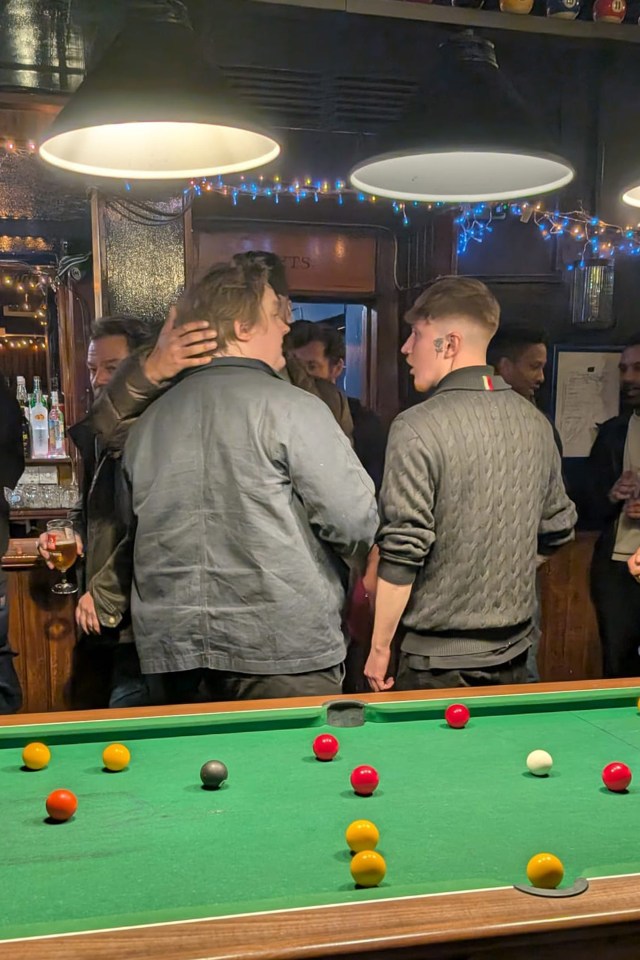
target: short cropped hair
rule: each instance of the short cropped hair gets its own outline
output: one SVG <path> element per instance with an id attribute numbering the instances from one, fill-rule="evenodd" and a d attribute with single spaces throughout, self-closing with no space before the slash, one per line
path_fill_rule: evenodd
<path id="1" fill-rule="evenodd" d="M 410 325 L 420 320 L 435 320 L 458 315 L 466 317 L 484 328 L 489 335 L 494 334 L 499 325 L 500 309 L 497 299 L 484 283 L 474 278 L 458 276 L 447 276 L 438 279 L 428 286 L 407 313 L 405 319 Z"/>
<path id="2" fill-rule="evenodd" d="M 157 336 L 158 328 L 137 317 L 124 315 L 114 315 L 96 318 L 91 325 L 90 340 L 95 341 L 114 336 L 122 336 L 126 338 L 129 351 L 133 352 L 140 348 L 152 344 Z"/>
<path id="3" fill-rule="evenodd" d="M 251 251 L 235 254 L 231 261 L 236 264 L 257 264 L 264 267 L 267 271 L 269 284 L 278 296 L 289 297 L 289 289 L 284 262 L 278 255 L 268 251 Z"/>
<path id="4" fill-rule="evenodd" d="M 222 350 L 235 339 L 235 321 L 240 320 L 250 330 L 260 319 L 261 302 L 268 283 L 268 276 L 266 267 L 255 262 L 216 263 L 203 277 L 186 292 L 177 305 L 176 325 L 180 326 L 190 321 L 205 321 L 217 334 L 217 349 Z"/>
<path id="5" fill-rule="evenodd" d="M 537 345 L 548 346 L 547 337 L 543 330 L 529 327 L 513 327 L 499 330 L 490 343 L 488 350 L 488 362 L 495 366 L 503 357 L 515 364 L 530 346 Z"/>
<path id="6" fill-rule="evenodd" d="M 325 355 L 332 365 L 345 361 L 346 351 L 344 336 L 340 331 L 331 326 L 304 320 L 299 320 L 291 324 L 284 343 L 285 351 L 291 351 L 308 345 L 314 342 L 320 342 L 324 348 Z"/>

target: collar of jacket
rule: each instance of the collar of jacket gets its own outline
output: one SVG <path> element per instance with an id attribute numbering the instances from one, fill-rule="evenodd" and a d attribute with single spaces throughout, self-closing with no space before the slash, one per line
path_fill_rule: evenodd
<path id="1" fill-rule="evenodd" d="M 448 391 L 464 390 L 469 391 L 498 391 L 511 390 L 510 385 L 494 372 L 493 366 L 469 366 L 454 371 L 444 377 L 434 389 L 431 395 L 439 394 Z"/>
<path id="2" fill-rule="evenodd" d="M 214 358 L 205 366 L 188 370 L 176 379 L 183 379 L 187 377 L 208 372 L 223 367 L 233 367 L 254 369 L 272 376 L 278 379 L 282 379 L 274 369 L 264 362 L 256 359 L 239 357 L 225 357 Z"/>

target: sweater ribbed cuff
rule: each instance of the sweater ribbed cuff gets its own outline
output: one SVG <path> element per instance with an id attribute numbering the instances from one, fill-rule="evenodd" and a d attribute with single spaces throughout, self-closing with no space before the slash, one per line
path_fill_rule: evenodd
<path id="1" fill-rule="evenodd" d="M 383 580 L 392 584 L 400 586 L 409 585 L 413 583 L 418 571 L 416 567 L 393 562 L 387 559 L 381 558 L 378 569 L 378 577 Z"/>
<path id="2" fill-rule="evenodd" d="M 538 554 L 546 557 L 550 556 L 554 553 L 562 546 L 570 542 L 574 539 L 574 531 L 572 527 L 565 530 L 553 533 L 543 534 L 538 537 Z"/>

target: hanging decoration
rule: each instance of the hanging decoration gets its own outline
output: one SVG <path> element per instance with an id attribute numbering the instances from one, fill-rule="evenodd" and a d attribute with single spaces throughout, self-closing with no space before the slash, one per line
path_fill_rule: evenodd
<path id="1" fill-rule="evenodd" d="M 471 243 L 481 243 L 491 235 L 496 222 L 504 221 L 508 217 L 518 217 L 521 222 L 530 224 L 538 229 L 544 240 L 559 237 L 565 238 L 573 247 L 575 266 L 584 269 L 587 260 L 614 258 L 616 254 L 640 256 L 640 228 L 613 224 L 596 217 L 581 209 L 565 212 L 547 209 L 542 203 L 533 201 L 496 204 L 476 204 L 463 207 L 454 222 L 458 228 L 458 254 L 463 256 Z M 574 270 L 574 262 L 567 265 L 569 271 Z"/>
<path id="2" fill-rule="evenodd" d="M 9 271 L 7 263 L 0 260 L 0 294 L 16 295 L 15 307 L 26 316 L 32 316 L 43 327 L 47 327 L 47 290 L 52 281 L 47 274 L 33 271 L 25 272 Z M 3 308 L 5 316 L 7 310 Z"/>
<path id="3" fill-rule="evenodd" d="M 402 219 L 405 226 L 410 223 L 406 210 L 411 206 L 429 210 L 446 206 L 440 202 L 433 203 L 415 202 L 408 204 L 402 201 L 382 199 L 351 188 L 344 179 L 320 179 L 309 177 L 294 178 L 288 181 L 275 176 L 271 179 L 260 176 L 249 178 L 242 176 L 231 182 L 220 177 L 192 180 L 182 193 L 195 197 L 212 193 L 229 199 L 235 207 L 243 200 L 255 201 L 260 198 L 265 198 L 277 205 L 282 201 L 292 201 L 299 205 L 302 201 L 317 203 L 321 200 L 333 200 L 342 206 L 347 197 L 361 203 L 378 203 L 389 204 Z"/>
<path id="4" fill-rule="evenodd" d="M 0 135 L 0 149 L 8 154 L 23 156 L 28 155 L 33 156 L 37 156 L 37 145 L 35 141 L 30 139 L 26 140 L 13 137 L 9 135 Z"/>
<path id="5" fill-rule="evenodd" d="M 45 336 L 41 337 L 37 335 L 30 337 L 26 337 L 14 334 L 4 334 L 0 336 L 0 349 L 30 349 L 33 351 L 42 350 L 46 350 L 47 346 Z"/>
<path id="6" fill-rule="evenodd" d="M 183 192 L 190 201 L 202 195 L 214 194 L 227 198 L 235 206 L 241 203 L 267 199 L 277 205 L 282 202 L 315 203 L 329 199 L 341 205 L 348 199 L 363 203 L 389 204 L 407 227 L 410 223 L 411 209 L 459 211 L 454 221 L 458 229 L 458 254 L 463 256 L 471 243 L 481 243 L 489 239 L 497 222 L 513 217 L 538 229 L 544 240 L 557 236 L 564 237 L 575 245 L 575 262 L 583 268 L 586 259 L 615 257 L 615 253 L 636 256 L 640 255 L 640 227 L 615 225 L 600 219 L 581 209 L 566 212 L 548 208 L 541 200 L 470 204 L 459 206 L 435 202 L 407 202 L 388 200 L 351 189 L 343 179 L 296 178 L 286 181 L 277 176 L 271 179 L 265 177 L 243 178 L 232 181 L 219 178 L 192 180 Z M 573 269 L 573 263 L 566 268 Z"/>

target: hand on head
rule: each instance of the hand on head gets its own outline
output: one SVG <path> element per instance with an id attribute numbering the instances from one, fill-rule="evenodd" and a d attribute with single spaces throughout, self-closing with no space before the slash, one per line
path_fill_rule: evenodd
<path id="1" fill-rule="evenodd" d="M 176 327 L 175 323 L 177 314 L 175 307 L 171 307 L 166 321 L 160 332 L 157 342 L 145 362 L 144 367 L 145 374 L 149 380 L 158 384 L 172 379 L 184 370 L 205 365 L 209 363 L 217 348 L 217 334 L 206 321 L 192 321 Z"/>

